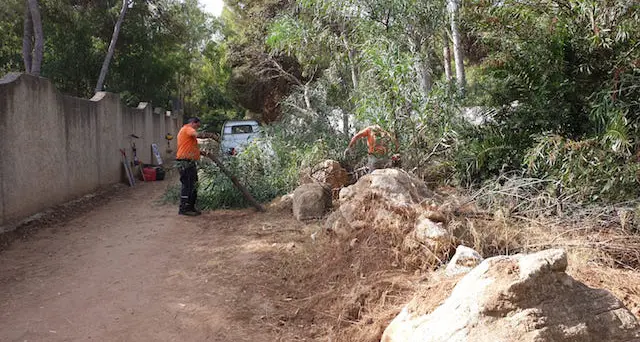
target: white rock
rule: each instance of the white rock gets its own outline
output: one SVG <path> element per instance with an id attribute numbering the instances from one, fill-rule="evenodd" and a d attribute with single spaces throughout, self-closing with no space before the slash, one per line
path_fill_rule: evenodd
<path id="1" fill-rule="evenodd" d="M 440 244 L 450 242 L 451 236 L 448 231 L 444 228 L 444 224 L 441 222 L 435 222 L 425 217 L 422 216 L 417 219 L 415 227 L 415 236 L 417 240 L 423 243 L 429 244 L 440 243 Z"/>
<path id="2" fill-rule="evenodd" d="M 498 341 L 545 342 L 601 342 L 623 342 L 640 341 L 640 327 L 637 320 L 615 296 L 605 290 L 589 288 L 566 274 L 567 258 L 564 250 L 548 250 L 528 255 L 500 256 L 487 259 L 460 280 L 448 298 L 432 312 L 418 312 L 420 305 L 409 306 L 390 323 L 383 335 L 381 342 L 494 342 Z"/>
<path id="3" fill-rule="evenodd" d="M 462 245 L 460 245 L 456 248 L 456 252 L 448 264 L 445 270 L 445 274 L 449 276 L 453 276 L 461 274 L 467 273 L 482 262 L 484 260 L 479 253 L 473 249 Z"/>

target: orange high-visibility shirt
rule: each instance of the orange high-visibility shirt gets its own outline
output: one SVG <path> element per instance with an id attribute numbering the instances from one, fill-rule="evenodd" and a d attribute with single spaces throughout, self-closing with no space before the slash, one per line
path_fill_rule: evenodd
<path id="1" fill-rule="evenodd" d="M 180 130 L 177 136 L 177 146 L 176 159 L 199 160 L 200 158 L 200 151 L 198 146 L 197 137 L 197 133 L 195 129 L 189 124 L 185 124 Z"/>
<path id="2" fill-rule="evenodd" d="M 384 155 L 389 152 L 387 144 L 391 142 L 395 144 L 397 150 L 397 144 L 391 137 L 387 132 L 381 129 L 376 129 L 372 126 L 370 126 L 357 133 L 351 140 L 350 145 L 351 146 L 359 139 L 366 138 L 367 145 L 369 154 L 380 155 Z M 390 141 L 380 141 L 382 140 L 392 140 Z M 381 138 L 389 138 L 387 139 L 379 139 Z"/>

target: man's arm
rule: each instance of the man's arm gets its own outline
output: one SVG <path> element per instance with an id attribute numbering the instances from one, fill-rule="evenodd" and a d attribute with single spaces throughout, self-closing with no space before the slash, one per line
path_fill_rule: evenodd
<path id="1" fill-rule="evenodd" d="M 368 127 L 355 134 L 349 143 L 347 148 L 350 149 L 350 147 L 351 149 L 358 139 L 363 138 L 369 135 L 371 129 Z"/>
<path id="2" fill-rule="evenodd" d="M 198 135 L 197 130 L 195 128 L 188 126 L 187 126 L 183 129 L 186 134 L 191 137 L 197 137 Z"/>
<path id="3" fill-rule="evenodd" d="M 214 139 L 214 140 L 218 141 L 218 136 L 216 133 L 208 132 L 200 132 L 198 133 L 197 134 L 197 138 L 205 139 L 206 138 Z"/>

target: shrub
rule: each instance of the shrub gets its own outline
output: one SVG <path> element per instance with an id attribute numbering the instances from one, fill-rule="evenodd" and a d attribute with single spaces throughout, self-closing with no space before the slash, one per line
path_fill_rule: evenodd
<path id="1" fill-rule="evenodd" d="M 250 144 L 240 153 L 234 157 L 223 158 L 223 161 L 229 169 L 248 190 L 258 202 L 267 202 L 277 197 L 291 192 L 298 185 L 300 170 L 306 166 L 313 165 L 325 159 L 330 155 L 325 141 L 319 140 L 309 144 L 295 146 L 274 136 L 270 136 L 264 139 Z M 199 199 L 200 206 L 205 209 L 244 207 L 249 205 L 227 176 L 223 174 L 215 164 L 207 163 L 201 167 L 200 176 Z"/>
<path id="2" fill-rule="evenodd" d="M 563 188 L 577 192 L 582 199 L 594 201 L 600 200 L 615 201 L 635 198 L 639 195 L 637 177 L 640 168 L 638 163 L 634 161 L 630 152 L 626 150 L 617 150 L 613 148 L 606 137 L 602 139 L 592 138 L 576 141 L 556 135 L 542 135 L 537 140 L 537 145 L 528 152 L 525 160 L 528 167 L 528 171 L 532 174 L 559 181 Z"/>

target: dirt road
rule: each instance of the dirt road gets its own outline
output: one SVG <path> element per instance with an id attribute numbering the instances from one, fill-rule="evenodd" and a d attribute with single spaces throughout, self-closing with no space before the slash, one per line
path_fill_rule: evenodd
<path id="1" fill-rule="evenodd" d="M 252 210 L 208 212 L 199 217 L 179 217 L 175 206 L 158 204 L 168 181 L 142 184 L 131 189 L 125 189 L 105 204 L 79 216 L 66 223 L 45 227 L 24 241 L 16 241 L 7 250 L 0 252 L 0 341 L 282 341 L 313 340 L 313 327 L 297 326 L 282 329 L 286 323 L 281 318 L 290 309 L 280 304 L 287 296 L 278 289 L 279 276 L 268 262 L 269 255 L 286 249 L 288 241 L 278 242 L 260 233 L 276 227 L 296 228 L 294 220 L 256 213 Z"/>

